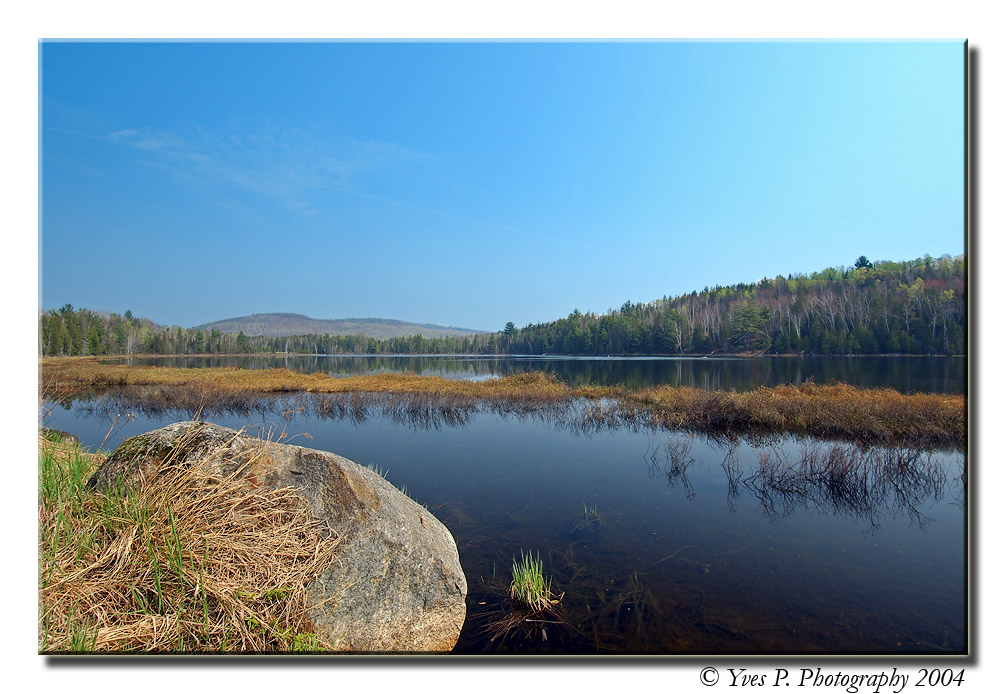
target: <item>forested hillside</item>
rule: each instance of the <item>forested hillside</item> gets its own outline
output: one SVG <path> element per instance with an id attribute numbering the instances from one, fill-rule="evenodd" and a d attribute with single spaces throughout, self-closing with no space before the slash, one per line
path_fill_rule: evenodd
<path id="1" fill-rule="evenodd" d="M 187 330 L 177 326 L 169 327 L 158 325 L 145 318 L 136 318 L 128 309 L 123 315 L 95 312 L 84 308 L 74 309 L 72 305 L 67 304 L 57 310 L 44 312 L 40 316 L 40 351 L 43 356 L 84 356 L 114 354 L 175 354 L 238 353 L 251 351 L 249 340 L 244 334 L 225 334 L 218 330 L 205 331 Z"/>
<path id="2" fill-rule="evenodd" d="M 431 353 L 591 354 L 604 355 L 649 354 L 787 353 L 834 354 L 963 354 L 965 350 L 965 256 L 933 258 L 928 256 L 911 261 L 871 263 L 863 256 L 853 266 L 831 268 L 808 275 L 801 274 L 724 287 L 719 286 L 643 304 L 627 301 L 618 309 L 602 314 L 574 312 L 564 319 L 518 328 L 511 322 L 500 333 L 433 338 L 418 336 L 377 339 L 360 335 L 309 335 L 269 337 L 160 326 L 130 314 L 101 314 L 68 306 L 40 314 L 40 353 L 45 356 L 119 354 L 201 354 L 279 352 L 322 354 Z"/>
<path id="3" fill-rule="evenodd" d="M 582 314 L 576 310 L 564 319 L 515 330 L 510 324 L 497 339 L 497 350 L 514 353 L 637 354 L 779 353 L 858 354 L 900 353 L 907 354 L 963 354 L 965 347 L 965 256 L 933 258 L 928 256 L 914 261 L 870 263 L 863 255 L 852 268 L 831 268 L 808 275 L 780 276 L 755 283 L 713 288 L 643 304 L 626 301 L 619 310 L 602 315 Z"/>

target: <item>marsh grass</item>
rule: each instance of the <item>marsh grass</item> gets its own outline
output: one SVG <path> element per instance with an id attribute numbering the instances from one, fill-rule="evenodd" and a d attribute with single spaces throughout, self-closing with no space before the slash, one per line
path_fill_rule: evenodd
<path id="1" fill-rule="evenodd" d="M 598 599 L 598 605 L 593 613 L 589 612 L 585 619 L 587 626 L 594 637 L 596 647 L 600 651 L 604 642 L 610 650 L 615 642 L 623 641 L 621 648 L 628 650 L 645 650 L 649 647 L 648 640 L 655 622 L 674 632 L 678 631 L 675 626 L 667 621 L 656 598 L 637 572 L 633 571 L 623 580 L 615 580 L 603 591 Z M 607 634 L 605 639 L 600 638 L 600 634 Z"/>
<path id="2" fill-rule="evenodd" d="M 545 402 L 561 400 L 572 394 L 600 397 L 617 389 L 589 386 L 572 389 L 544 372 L 531 372 L 477 382 L 405 373 L 385 373 L 335 378 L 323 373 L 306 374 L 283 368 L 255 370 L 231 367 L 192 369 L 165 367 L 143 367 L 107 363 L 91 358 L 42 359 L 42 382 L 65 388 L 94 391 L 127 386 L 169 386 L 188 390 L 193 399 L 211 399 L 221 393 L 246 394 L 310 392 L 315 393 L 344 393 L 365 392 L 454 396 L 463 400 L 484 398 L 521 400 L 527 402 Z"/>
<path id="3" fill-rule="evenodd" d="M 561 634 L 570 628 L 560 607 L 564 594 L 557 596 L 552 593 L 552 578 L 544 575 L 542 561 L 539 554 L 533 557 L 530 551 L 526 554 L 522 550 L 520 559 L 512 558 L 511 580 L 509 586 L 498 579 L 494 562 L 493 577 L 486 583 L 491 593 L 500 596 L 497 604 L 471 615 L 473 622 L 482 622 L 479 633 L 489 638 L 489 644 L 498 649 L 504 648 L 506 643 L 512 647 L 538 649 L 545 647 L 549 632 L 558 626 Z"/>
<path id="4" fill-rule="evenodd" d="M 756 434 L 783 432 L 827 438 L 841 438 L 865 444 L 944 445 L 965 446 L 965 405 L 963 396 L 944 394 L 903 394 L 891 389 L 863 389 L 844 384 L 817 385 L 809 381 L 798 387 L 786 385 L 741 392 L 707 391 L 689 388 L 663 386 L 624 394 L 624 402 L 653 418 L 653 422 L 667 428 L 709 432 Z"/>
<path id="5" fill-rule="evenodd" d="M 550 560 L 568 591 L 563 594 L 562 609 L 557 603 L 544 611 L 534 612 L 508 595 L 500 605 L 491 604 L 485 611 L 473 613 L 472 620 L 482 624 L 477 633 L 487 638 L 484 650 L 526 653 L 568 652 L 572 647 L 576 652 L 631 651 L 647 652 L 653 650 L 653 638 L 664 630 L 677 631 L 670 614 L 660 606 L 642 571 L 627 568 L 626 573 L 610 574 L 600 572 L 598 567 L 583 563 L 576 558 L 580 543 L 574 542 L 564 551 L 550 550 Z M 521 559 L 513 562 L 533 575 L 541 572 L 536 555 L 522 553 Z M 489 596 L 505 589 L 494 579 L 482 581 L 487 585 Z M 676 553 L 664 559 L 676 558 Z"/>
<path id="6" fill-rule="evenodd" d="M 249 652 L 312 651 L 326 648 L 307 627 L 305 584 L 331 563 L 336 540 L 328 536 L 291 489 L 267 490 L 252 488 L 238 473 L 228 478 L 215 477 L 196 465 L 184 469 L 167 460 L 159 473 L 131 488 L 120 486 L 103 493 L 87 489 L 87 480 L 103 459 L 78 447 L 40 438 L 38 508 L 39 546 L 39 602 L 38 647 L 41 653 L 113 652 Z"/>
<path id="7" fill-rule="evenodd" d="M 586 502 L 582 502 L 583 511 L 577 518 L 573 530 L 589 537 L 593 537 L 595 533 L 599 531 L 607 525 L 605 518 L 607 514 L 600 514 L 596 505 L 589 506 Z"/>
<path id="8" fill-rule="evenodd" d="M 604 524 L 604 521 L 598 512 L 596 505 L 590 507 L 583 501 L 583 522 L 585 525 Z"/>
<path id="9" fill-rule="evenodd" d="M 543 563 L 539 555 L 533 558 L 530 551 L 526 554 L 522 550 L 520 560 L 514 558 L 512 566 L 512 579 L 508 594 L 511 600 L 517 605 L 535 614 L 548 613 L 555 613 L 564 595 L 555 596 L 552 592 L 552 578 L 543 575 Z"/>
<path id="10" fill-rule="evenodd" d="M 567 417 L 587 432 L 615 426 L 644 426 L 695 432 L 716 436 L 756 436 L 786 433 L 847 440 L 865 444 L 965 447 L 965 400 L 961 394 L 903 394 L 891 389 L 864 389 L 842 384 L 764 387 L 753 391 L 708 391 L 694 388 L 662 386 L 640 390 L 594 386 L 571 387 L 544 372 L 531 372 L 477 382 L 401 373 L 390 373 L 334 378 L 322 373 L 305 374 L 285 369 L 251 370 L 232 368 L 189 369 L 111 364 L 88 358 L 42 359 L 42 391 L 117 394 L 146 411 L 256 412 L 270 396 L 305 392 L 313 397 L 303 407 L 317 416 L 364 421 L 370 408 L 416 426 L 463 425 L 481 405 L 501 414 L 550 414 Z M 584 403 L 572 413 L 571 403 Z"/>

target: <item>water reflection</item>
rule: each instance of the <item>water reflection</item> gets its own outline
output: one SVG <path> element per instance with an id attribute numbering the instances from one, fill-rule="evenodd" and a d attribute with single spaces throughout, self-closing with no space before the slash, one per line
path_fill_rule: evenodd
<path id="1" fill-rule="evenodd" d="M 677 438 L 671 438 L 662 446 L 657 448 L 652 451 L 649 445 L 645 458 L 652 478 L 666 480 L 670 488 L 681 487 L 687 500 L 695 499 L 695 491 L 689 480 L 687 472 L 689 468 L 696 460 L 689 455 L 695 435 L 685 435 Z"/>
<path id="2" fill-rule="evenodd" d="M 440 403 L 425 398 L 397 399 L 361 394 L 318 396 L 308 394 L 260 401 L 254 410 L 203 407 L 201 417 L 270 437 L 304 435 L 293 443 L 331 451 L 387 472 L 387 480 L 426 506 L 453 533 L 469 586 L 468 614 L 457 653 L 852 653 L 961 652 L 966 648 L 964 556 L 965 456 L 960 452 L 877 448 L 791 437 L 710 437 L 656 428 L 643 421 L 619 420 L 605 403 L 573 403 L 560 409 Z M 190 411 L 140 410 L 120 392 L 55 410 L 48 425 L 79 435 L 84 445 L 97 446 L 117 417 L 133 413 L 136 417 L 107 444 L 192 416 Z M 564 593 L 559 614 L 504 631 L 511 561 L 528 549 L 540 554 L 557 594 Z"/>
<path id="3" fill-rule="evenodd" d="M 403 372 L 454 379 L 479 380 L 535 371 L 550 372 L 569 385 L 618 385 L 638 389 L 662 385 L 685 386 L 711 390 L 746 390 L 783 384 L 799 385 L 809 379 L 821 384 L 833 380 L 861 387 L 889 387 L 902 392 L 932 392 L 963 393 L 965 388 L 965 359 L 960 357 L 770 357 L 748 358 L 733 357 L 695 358 L 658 357 L 565 357 L 441 355 L 407 356 L 382 355 L 378 356 L 251 356 L 228 355 L 209 357 L 136 357 L 117 360 L 134 365 L 155 365 L 191 368 L 223 367 L 228 366 L 249 369 L 286 368 L 307 373 L 323 372 L 336 377 L 387 372 Z"/>
<path id="4" fill-rule="evenodd" d="M 721 450 L 728 504 L 733 508 L 744 487 L 757 500 L 765 517 L 773 522 L 800 512 L 823 512 L 868 522 L 870 530 L 878 529 L 882 517 L 909 516 L 921 529 L 931 520 L 920 510 L 925 504 L 941 501 L 949 490 L 963 509 L 967 476 L 963 453 L 949 454 L 957 463 L 957 473 L 950 477 L 946 457 L 937 456 L 931 448 L 871 446 L 778 434 L 710 434 L 680 431 L 661 439 L 664 429 L 648 418 L 612 402 L 566 401 L 560 403 L 508 402 L 484 403 L 463 398 L 377 393 L 304 394 L 270 398 L 237 396 L 232 402 L 229 396 L 208 406 L 202 400 L 180 406 L 157 389 L 109 393 L 76 404 L 78 414 L 109 425 L 109 432 L 141 416 L 182 420 L 254 415 L 275 422 L 264 431 L 287 431 L 297 420 L 347 422 L 358 426 L 373 419 L 424 431 L 467 427 L 478 413 L 490 413 L 504 419 L 530 419 L 579 436 L 624 430 L 648 434 L 647 448 L 642 457 L 650 478 L 664 481 L 670 490 L 680 490 L 688 502 L 697 497 L 688 473 L 697 460 L 691 453 L 697 437 L 711 450 Z M 585 503 L 584 512 L 600 520 L 596 507 L 590 510 Z"/>
<path id="5" fill-rule="evenodd" d="M 802 441 L 798 455 L 792 458 L 786 451 L 775 447 L 758 452 L 754 472 L 742 481 L 761 504 L 764 515 L 772 522 L 800 511 L 805 512 L 812 510 L 868 522 L 871 531 L 879 530 L 881 518 L 908 517 L 922 529 L 931 519 L 921 510 L 928 504 L 942 500 L 949 485 L 948 470 L 945 464 L 935 458 L 932 452 L 906 448 L 863 448 L 848 444 Z"/>

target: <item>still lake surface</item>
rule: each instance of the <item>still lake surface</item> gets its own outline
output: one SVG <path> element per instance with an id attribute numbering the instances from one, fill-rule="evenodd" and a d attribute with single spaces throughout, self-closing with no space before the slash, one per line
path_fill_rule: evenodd
<path id="1" fill-rule="evenodd" d="M 456 653 L 960 653 L 966 650 L 966 459 L 961 451 L 892 451 L 790 437 L 759 441 L 718 441 L 679 432 L 620 426 L 595 429 L 578 426 L 576 412 L 504 415 L 479 407 L 455 417 L 408 417 L 377 405 L 342 416 L 323 416 L 310 407 L 310 396 L 280 398 L 254 414 L 221 413 L 206 419 L 254 434 L 287 434 L 291 443 L 331 451 L 386 472 L 387 479 L 427 508 L 453 532 L 469 585 L 468 616 Z M 964 392 L 964 360 L 918 358 L 822 363 L 809 373 L 795 359 L 763 363 L 752 360 L 650 360 L 551 360 L 562 380 L 624 378 L 633 385 L 675 382 L 666 374 L 742 389 L 760 374 L 825 381 L 830 378 L 915 391 Z M 489 628 L 502 614 L 512 558 L 530 550 L 540 556 L 562 603 L 565 624 L 531 623 L 503 637 Z M 186 418 L 185 412 L 140 415 L 122 426 L 128 406 L 120 401 L 89 401 L 54 410 L 46 425 L 76 433 L 86 446 L 113 446 L 124 438 Z M 542 367 L 540 360 L 364 357 L 353 369 L 419 369 L 453 377 L 487 377 Z M 804 474 L 829 454 L 854 460 L 854 475 L 841 479 Z M 307 362 L 341 372 L 328 358 L 306 357 Z M 720 362 L 721 372 L 711 371 L 707 362 Z"/>
<path id="2" fill-rule="evenodd" d="M 889 387 L 904 393 L 921 392 L 962 393 L 965 385 L 966 363 L 963 357 L 607 357 L 432 355 L 375 355 L 247 356 L 225 355 L 210 357 L 146 357 L 122 359 L 122 363 L 193 368 L 233 366 L 248 369 L 286 368 L 305 373 L 323 372 L 335 377 L 388 372 L 402 372 L 456 379 L 478 380 L 534 371 L 550 372 L 569 385 L 622 385 L 635 389 L 661 385 L 684 386 L 713 390 L 746 390 L 782 384 L 799 385 L 810 378 L 821 385 L 832 379 L 860 387 Z"/>

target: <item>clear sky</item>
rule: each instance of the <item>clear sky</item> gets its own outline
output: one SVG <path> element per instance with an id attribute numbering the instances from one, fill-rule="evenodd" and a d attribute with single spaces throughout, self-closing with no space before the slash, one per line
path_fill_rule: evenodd
<path id="1" fill-rule="evenodd" d="M 40 308 L 65 305 L 145 316 L 159 323 L 187 326 L 251 313 L 296 312 L 319 318 L 380 317 L 490 330 L 564 317 L 576 308 L 586 312 L 769 276 L 851 264 L 858 258 L 901 260 L 964 251 L 964 52 L 962 42 L 826 43 L 71 43 L 40 43 L 41 155 Z"/>

